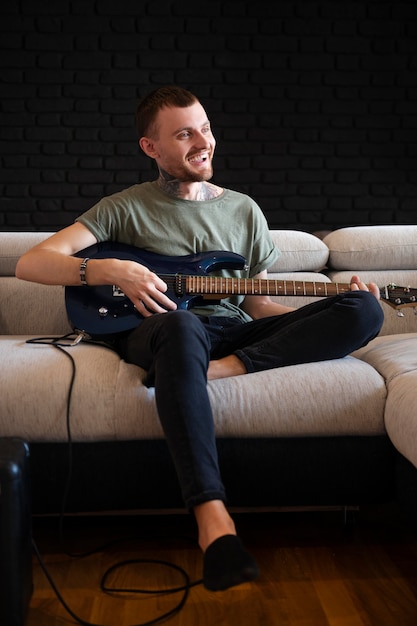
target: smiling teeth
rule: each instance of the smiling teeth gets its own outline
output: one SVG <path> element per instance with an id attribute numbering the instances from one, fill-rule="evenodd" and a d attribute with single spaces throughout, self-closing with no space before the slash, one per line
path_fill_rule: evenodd
<path id="1" fill-rule="evenodd" d="M 200 156 L 196 156 L 189 159 L 189 162 L 195 162 L 206 161 L 208 157 L 207 155 L 198 155 Z"/>

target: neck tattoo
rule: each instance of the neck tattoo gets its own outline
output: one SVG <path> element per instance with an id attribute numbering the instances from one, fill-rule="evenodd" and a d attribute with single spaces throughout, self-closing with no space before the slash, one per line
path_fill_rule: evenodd
<path id="1" fill-rule="evenodd" d="M 194 201 L 205 201 L 210 200 L 216 197 L 221 193 L 221 189 L 214 185 L 203 181 L 201 181 L 197 191 L 193 198 L 185 198 Z M 177 179 L 168 179 L 164 176 L 160 175 L 157 180 L 158 185 L 162 190 L 171 195 L 180 198 L 184 198 L 181 188 L 181 182 Z"/>

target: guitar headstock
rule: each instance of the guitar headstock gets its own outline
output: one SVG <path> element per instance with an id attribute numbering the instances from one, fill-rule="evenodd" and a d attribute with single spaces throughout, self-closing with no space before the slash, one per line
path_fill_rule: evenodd
<path id="1" fill-rule="evenodd" d="M 384 287 L 380 288 L 380 295 L 382 300 L 395 309 L 401 309 L 405 307 L 417 307 L 417 289 L 414 288 L 398 286 L 392 283 Z"/>

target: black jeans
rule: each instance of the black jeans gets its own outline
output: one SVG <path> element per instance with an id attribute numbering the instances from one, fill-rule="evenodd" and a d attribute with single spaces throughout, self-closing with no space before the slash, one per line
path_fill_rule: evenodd
<path id="1" fill-rule="evenodd" d="M 153 316 L 143 320 L 136 329 L 117 341 L 116 348 L 124 359 L 147 370 L 146 385 L 155 387 L 157 409 L 177 472 L 186 506 L 191 507 L 212 499 L 227 500 L 218 464 L 213 417 L 207 390 L 207 370 L 210 359 L 217 359 L 234 353 L 242 360 L 249 373 L 288 365 L 339 358 L 366 344 L 379 333 L 383 320 L 382 307 L 371 293 L 360 291 L 352 291 L 335 297 L 325 298 L 289 313 L 244 323 L 235 319 L 219 317 L 198 317 L 190 311 L 181 310 Z"/>

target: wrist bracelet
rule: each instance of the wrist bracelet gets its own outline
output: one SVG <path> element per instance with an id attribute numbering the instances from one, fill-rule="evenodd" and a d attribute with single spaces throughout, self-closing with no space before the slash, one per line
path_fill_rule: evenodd
<path id="1" fill-rule="evenodd" d="M 79 273 L 81 285 L 85 286 L 89 286 L 88 285 L 86 278 L 86 272 L 87 262 L 91 259 L 87 258 L 84 258 L 80 265 Z"/>

